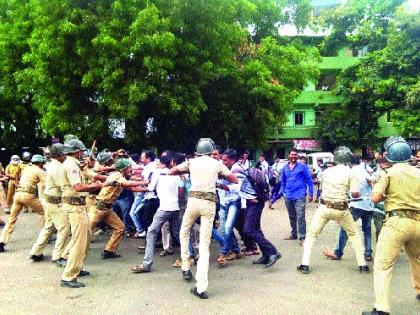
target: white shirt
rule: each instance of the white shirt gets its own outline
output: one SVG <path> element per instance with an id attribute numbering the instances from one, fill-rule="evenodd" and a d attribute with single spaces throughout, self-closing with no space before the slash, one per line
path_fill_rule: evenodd
<path id="1" fill-rule="evenodd" d="M 150 183 L 147 188 L 151 191 L 156 190 L 157 196 L 160 201 L 160 205 L 158 210 L 167 211 L 174 211 L 179 210 L 178 195 L 178 188 L 183 187 L 184 185 L 180 177 L 176 175 L 167 175 L 169 170 L 166 167 L 165 169 L 155 170 L 153 174 L 152 179 Z"/>
<path id="2" fill-rule="evenodd" d="M 154 161 L 144 166 L 144 168 L 142 174 L 143 179 L 152 181 L 153 177 L 153 173 L 156 168 L 157 163 Z M 149 192 L 145 193 L 145 199 L 149 199 L 156 198 L 156 195 L 154 187 L 152 190 L 148 189 L 152 192 Z"/>

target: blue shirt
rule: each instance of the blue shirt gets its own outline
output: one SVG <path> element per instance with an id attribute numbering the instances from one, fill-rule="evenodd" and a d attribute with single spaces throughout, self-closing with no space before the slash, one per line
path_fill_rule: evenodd
<path id="1" fill-rule="evenodd" d="M 307 186 L 309 189 L 309 195 L 313 197 L 313 183 L 312 179 L 311 174 L 308 167 L 303 163 L 297 162 L 292 171 L 289 166 L 290 162 L 283 167 L 281 178 L 281 191 L 284 196 L 288 199 L 295 200 L 301 198 L 306 197 L 307 193 Z"/>

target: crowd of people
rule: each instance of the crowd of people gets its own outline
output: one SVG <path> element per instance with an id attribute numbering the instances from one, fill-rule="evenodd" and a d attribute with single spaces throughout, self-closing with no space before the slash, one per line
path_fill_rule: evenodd
<path id="1" fill-rule="evenodd" d="M 222 150 L 209 138 L 199 139 L 194 157 L 166 150 L 157 157 L 152 150 L 144 150 L 139 154 L 129 154 L 123 149 L 113 152 L 106 149 L 96 154 L 95 144 L 89 151 L 76 136 L 67 135 L 63 144 L 57 143 L 45 149 L 43 155 L 24 153 L 21 159 L 15 154 L 0 176 L 0 180 L 8 185 L 0 185 L 0 204 L 9 216 L 6 223 L 0 218 L 0 226 L 4 227 L 0 237 L 0 252 L 5 252 L 20 213 L 26 208 L 40 215 L 43 227 L 30 252 L 30 259 L 35 262 L 44 260 L 44 251 L 49 241 L 56 239 L 51 260 L 64 269 L 60 286 L 72 288 L 85 287 L 77 278 L 90 275 L 84 266 L 92 236 L 109 228 L 111 236 L 102 253 L 103 260 L 121 257 L 118 248 L 124 237 L 146 239 L 145 245 L 137 248 L 144 252 L 143 262 L 130 268 L 133 273 L 151 273 L 155 248 L 162 248 L 160 256 L 174 255 L 174 247 L 180 245 L 181 259 L 175 261 L 173 267 L 181 267 L 183 280 L 192 280 L 191 266 L 197 263 L 196 283 L 190 292 L 202 299 L 207 298 L 209 256 L 211 238 L 219 244 L 218 264 L 222 267 L 244 256 L 261 255 L 251 263 L 269 268 L 281 258 L 280 252 L 264 235 L 261 229 L 261 215 L 267 201 L 270 209 L 276 201 L 283 197 L 289 216 L 291 232 L 283 239 L 298 241 L 303 247 L 302 263 L 297 267 L 297 271 L 304 274 L 310 273 L 310 258 L 313 244 L 328 221 L 333 220 L 341 225 L 335 250 L 324 249 L 323 256 L 340 261 L 348 238 L 353 246 L 360 273 L 370 272 L 367 262 L 373 260 L 371 232 L 372 220 L 376 229 L 377 246 L 374 269 L 376 301 L 374 310 L 365 314 L 387 314 L 390 310 L 389 292 L 392 268 L 403 246 L 408 255 L 418 299 L 420 299 L 420 221 L 420 153 L 416 153 L 415 166 L 411 165 L 411 149 L 403 138 L 391 137 L 384 145 L 386 152 L 377 159 L 374 168 L 371 162 L 353 154 L 347 147 L 339 147 L 334 153 L 334 161 L 317 160 L 318 167 L 311 169 L 295 148 L 290 151 L 288 161 L 283 163 L 278 159 L 270 166 L 262 154 L 257 167 L 252 166 L 246 153 L 242 155 L 232 149 Z M 306 224 L 306 203 L 315 201 L 319 204 L 307 230 Z M 356 222 L 359 218 L 362 222 L 363 239 Z"/>

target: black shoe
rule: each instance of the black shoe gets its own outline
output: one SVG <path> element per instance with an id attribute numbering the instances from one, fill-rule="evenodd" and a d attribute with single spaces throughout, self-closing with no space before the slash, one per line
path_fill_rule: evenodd
<path id="1" fill-rule="evenodd" d="M 76 288 L 78 288 L 85 287 L 85 284 L 76 281 L 78 280 L 74 279 L 69 281 L 61 280 L 61 287 Z"/>
<path id="2" fill-rule="evenodd" d="M 381 311 L 377 311 L 375 308 L 371 311 L 366 311 L 362 312 L 362 315 L 388 315 L 391 313 Z"/>
<path id="3" fill-rule="evenodd" d="M 300 273 L 305 274 L 309 274 L 309 266 L 305 265 L 301 265 L 297 267 L 297 269 Z"/>
<path id="4" fill-rule="evenodd" d="M 78 277 L 82 277 L 90 275 L 90 272 L 82 270 L 81 270 L 79 274 L 78 273 Z"/>
<path id="5" fill-rule="evenodd" d="M 42 254 L 40 255 L 31 255 L 30 258 L 33 262 L 39 262 L 43 260 L 44 259 L 44 255 Z"/>
<path id="6" fill-rule="evenodd" d="M 269 259 L 269 257 L 265 256 L 261 256 L 259 259 L 255 260 L 252 261 L 253 264 L 267 264 Z"/>
<path id="7" fill-rule="evenodd" d="M 277 254 L 270 255 L 268 258 L 268 260 L 266 264 L 265 265 L 266 268 L 268 268 L 275 264 L 277 261 L 278 260 L 281 258 L 281 254 L 279 253 L 275 253 Z"/>
<path id="8" fill-rule="evenodd" d="M 104 250 L 101 256 L 103 260 L 104 259 L 112 259 L 121 257 L 121 255 L 119 255 L 114 252 L 108 251 L 109 250 Z"/>
<path id="9" fill-rule="evenodd" d="M 61 267 L 65 267 L 67 263 L 67 260 L 62 258 L 61 258 L 57 260 L 55 260 L 51 261 L 57 265 L 57 266 L 61 268 Z"/>
<path id="10" fill-rule="evenodd" d="M 366 265 L 362 265 L 364 266 L 359 266 L 359 269 L 360 273 L 369 273 L 369 267 Z"/>
<path id="11" fill-rule="evenodd" d="M 0 242 L 0 252 L 5 252 L 5 248 L 4 250 L 5 244 L 2 242 Z"/>
<path id="12" fill-rule="evenodd" d="M 207 292 L 198 293 L 197 288 L 195 287 L 191 289 L 191 293 L 196 296 L 202 299 L 208 299 L 208 295 Z"/>
<path id="13" fill-rule="evenodd" d="M 416 295 L 416 299 L 419 301 L 420 301 L 420 293 Z"/>
<path id="14" fill-rule="evenodd" d="M 191 270 L 186 270 L 188 271 L 182 271 L 182 275 L 184 280 L 186 281 L 190 281 L 192 278 L 192 274 Z"/>

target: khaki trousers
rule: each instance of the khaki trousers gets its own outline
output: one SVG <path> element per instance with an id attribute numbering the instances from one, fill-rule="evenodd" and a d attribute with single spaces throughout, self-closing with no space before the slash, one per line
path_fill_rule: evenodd
<path id="1" fill-rule="evenodd" d="M 46 202 L 44 203 L 45 215 L 45 222 L 44 226 L 39 235 L 37 240 L 33 246 L 30 255 L 41 255 L 48 243 L 48 241 L 52 234 L 57 230 L 57 240 L 56 240 L 52 255 L 52 260 L 54 261 L 64 257 L 64 251 L 69 241 L 70 231 L 70 225 L 67 217 L 62 208 L 60 204 L 54 204 Z"/>
<path id="2" fill-rule="evenodd" d="M 9 218 L 0 238 L 0 242 L 7 244 L 14 230 L 15 225 L 18 217 L 24 206 L 32 208 L 34 212 L 41 216 L 41 220 L 42 226 L 44 223 L 44 209 L 39 200 L 35 196 L 35 195 L 24 192 L 17 192 L 14 197 L 14 199 Z"/>
<path id="3" fill-rule="evenodd" d="M 8 208 L 7 200 L 4 188 L 2 182 L 0 182 L 0 204 L 2 209 Z"/>
<path id="4" fill-rule="evenodd" d="M 215 212 L 215 202 L 190 197 L 188 200 L 187 207 L 182 222 L 180 233 L 181 252 L 182 264 L 182 270 L 186 271 L 190 269 L 189 254 L 189 241 L 191 228 L 198 218 L 200 218 L 200 235 L 199 250 L 200 256 L 197 263 L 196 282 L 197 291 L 201 293 L 207 290 L 208 284 L 208 271 L 210 254 L 209 249 Z"/>
<path id="5" fill-rule="evenodd" d="M 404 248 L 407 254 L 411 271 L 413 283 L 417 294 L 420 294 L 420 221 L 412 219 L 393 216 L 386 220 L 380 232 L 376 249 L 376 254 L 374 264 L 374 284 L 376 301 L 374 306 L 378 311 L 389 312 L 391 308 L 390 301 L 392 273 L 394 265 L 400 254 L 401 249 Z"/>
<path id="6" fill-rule="evenodd" d="M 112 252 L 116 252 L 117 249 L 122 240 L 124 234 L 125 228 L 124 224 L 115 212 L 109 209 L 100 210 L 95 206 L 91 206 L 89 213 L 89 218 L 90 228 L 92 232 L 101 220 L 102 220 L 112 228 L 112 235 L 105 248 L 105 250 Z"/>
<path id="7" fill-rule="evenodd" d="M 62 207 L 68 218 L 72 235 L 68 248 L 69 248 L 67 263 L 62 276 L 62 280 L 68 281 L 76 279 L 83 267 L 84 262 L 87 256 L 87 254 L 91 237 L 91 233 L 86 206 L 72 205 L 64 203 Z"/>
<path id="8" fill-rule="evenodd" d="M 366 265 L 367 264 L 364 258 L 364 248 L 361 236 L 356 223 L 353 218 L 349 210 L 339 210 L 327 207 L 321 204 L 318 207 L 312 219 L 311 224 L 304 243 L 304 249 L 302 261 L 302 265 L 310 265 L 311 250 L 315 241 L 318 237 L 329 220 L 333 220 L 339 224 L 346 232 L 353 248 L 355 252 L 358 266 Z"/>
<path id="9" fill-rule="evenodd" d="M 8 184 L 7 195 L 7 203 L 8 207 L 11 207 L 13 203 L 13 200 L 16 188 L 15 181 L 16 180 L 9 180 Z"/>

